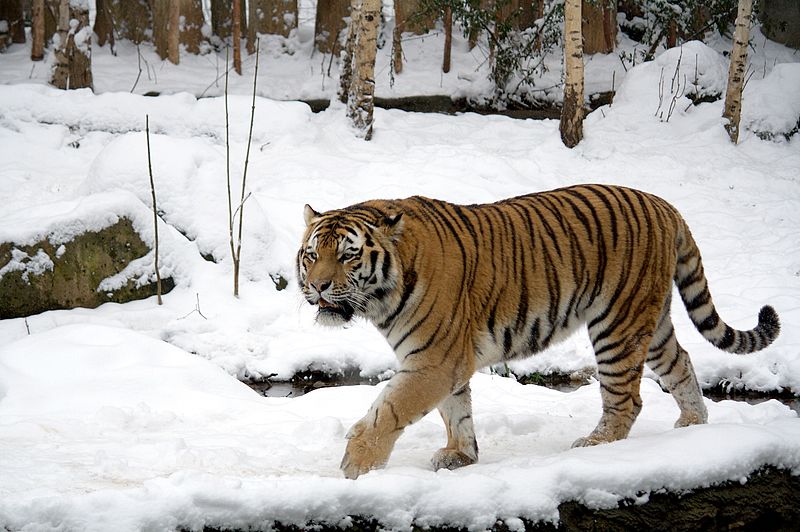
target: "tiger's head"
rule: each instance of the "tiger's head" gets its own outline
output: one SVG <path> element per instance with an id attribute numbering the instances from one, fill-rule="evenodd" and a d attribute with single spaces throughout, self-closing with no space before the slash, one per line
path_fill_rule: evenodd
<path id="1" fill-rule="evenodd" d="M 329 326 L 339 326 L 347 323 L 355 316 L 375 319 L 385 310 L 387 298 L 395 289 L 402 272 L 395 244 L 402 230 L 402 214 L 387 215 L 377 209 L 364 206 L 357 206 L 321 213 L 306 205 L 304 211 L 306 228 L 302 244 L 297 255 L 297 279 L 307 303 L 318 307 L 317 322 Z"/>

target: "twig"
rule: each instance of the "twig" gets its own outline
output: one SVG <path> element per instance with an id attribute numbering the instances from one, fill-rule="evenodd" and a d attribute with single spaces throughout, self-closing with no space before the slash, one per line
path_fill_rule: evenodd
<path id="1" fill-rule="evenodd" d="M 155 258 L 156 287 L 157 293 L 157 304 L 162 306 L 162 286 L 159 268 L 159 248 L 158 225 L 158 221 L 156 197 L 151 161 L 150 139 L 149 130 L 149 115 L 146 115 L 146 137 L 148 160 L 148 167 L 151 190 L 153 205 L 154 229 L 155 235 L 155 250 L 154 248 Z"/>
<path id="2" fill-rule="evenodd" d="M 24 322 L 27 332 L 28 335 L 31 335 L 31 333 L 27 317 L 25 317 L 24 320 Z"/>
<path id="3" fill-rule="evenodd" d="M 252 194 L 251 192 L 248 192 L 246 196 L 246 197 L 243 198 L 241 202 L 233 213 L 233 217 L 235 220 L 237 215 L 243 208 L 244 204 L 249 198 Z M 241 216 L 240 219 L 241 221 Z"/>
<path id="4" fill-rule="evenodd" d="M 177 319 L 181 320 L 186 318 L 195 312 L 199 314 L 202 318 L 207 320 L 207 317 L 204 316 L 200 309 L 199 297 L 199 293 L 196 293 L 196 304 L 195 309 L 194 309 L 185 315 Z"/>
<path id="5" fill-rule="evenodd" d="M 135 46 L 137 47 L 138 69 L 138 73 L 135 82 L 130 91 L 130 93 L 133 93 L 135 89 L 138 84 L 142 71 L 141 64 L 141 54 L 140 49 L 138 44 Z"/>

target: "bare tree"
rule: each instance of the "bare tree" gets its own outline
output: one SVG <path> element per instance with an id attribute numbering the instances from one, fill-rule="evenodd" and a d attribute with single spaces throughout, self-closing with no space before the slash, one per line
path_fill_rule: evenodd
<path id="1" fill-rule="evenodd" d="M 88 3 L 70 2 L 70 0 L 49 0 L 51 6 L 57 14 L 57 31 L 54 40 L 55 48 L 54 52 L 55 62 L 50 83 L 58 88 L 65 89 L 92 88 L 91 53 L 91 38 L 92 32 L 89 22 Z"/>
<path id="2" fill-rule="evenodd" d="M 241 4 L 241 0 L 233 0 L 232 25 L 233 55 L 234 70 L 240 75 L 242 74 L 241 56 L 241 39 L 242 35 L 241 26 L 241 19 L 242 13 Z"/>
<path id="3" fill-rule="evenodd" d="M 426 8 L 422 0 L 394 0 L 393 5 L 394 5 L 395 25 L 393 32 L 392 52 L 393 56 L 392 63 L 392 67 L 395 73 L 401 73 L 403 68 L 402 57 L 403 57 L 402 46 L 402 34 L 408 32 L 422 35 L 434 27 L 438 12 L 431 8 Z"/>
<path id="4" fill-rule="evenodd" d="M 188 53 L 197 54 L 200 52 L 200 46 L 204 39 L 202 32 L 202 28 L 204 23 L 203 6 L 202 0 L 180 0 L 180 5 L 179 10 L 182 23 L 180 26 L 180 44 L 184 45 Z"/>
<path id="5" fill-rule="evenodd" d="M 45 0 L 33 0 L 32 4 L 31 27 L 31 38 L 32 42 L 31 53 L 31 61 L 41 61 L 44 57 L 45 27 Z"/>
<path id="6" fill-rule="evenodd" d="M 747 56 L 747 48 L 749 40 L 749 30 L 752 11 L 752 0 L 739 0 L 738 9 L 734 34 L 723 115 L 727 120 L 725 127 L 731 140 L 735 145 L 738 141 L 740 126 L 741 104 L 742 93 L 745 79 Z"/>
<path id="7" fill-rule="evenodd" d="M 117 38 L 129 40 L 135 44 L 152 40 L 153 22 L 153 9 L 147 0 L 103 0 L 104 6 L 110 15 Z"/>
<path id="8" fill-rule="evenodd" d="M 324 53 L 335 53 L 338 49 L 337 45 L 340 32 L 345 28 L 345 17 L 347 17 L 350 9 L 350 4 L 349 0 L 325 0 L 317 2 L 315 25 L 315 42 L 318 50 Z"/>
<path id="9" fill-rule="evenodd" d="M 432 29 L 434 26 L 439 13 L 432 9 L 425 9 L 424 0 L 394 0 L 395 16 L 395 21 L 396 27 L 399 27 L 401 32 L 408 32 L 416 34 L 423 34 Z"/>
<path id="10" fill-rule="evenodd" d="M 230 0 L 211 0 L 210 6 L 211 8 L 211 31 L 218 37 L 223 40 L 230 38 L 233 31 L 233 2 Z M 239 9 L 239 29 L 242 34 L 247 33 L 247 14 L 244 9 Z"/>
<path id="11" fill-rule="evenodd" d="M 291 30 L 297 27 L 298 17 L 298 0 L 249 0 L 248 48 L 252 40 L 253 44 L 257 33 L 264 34 L 273 34 L 288 37 Z"/>
<path id="12" fill-rule="evenodd" d="M 353 0 L 353 11 L 358 11 L 358 15 L 353 17 L 357 21 L 355 37 L 355 43 L 353 47 L 353 77 L 348 95 L 347 108 L 347 114 L 356 129 L 365 140 L 370 140 L 373 132 L 374 92 L 375 85 L 374 76 L 375 59 L 377 52 L 377 37 L 381 14 L 381 0 Z"/>
<path id="13" fill-rule="evenodd" d="M 154 232 L 155 237 L 154 254 L 154 265 L 156 277 L 157 301 L 157 305 L 162 305 L 162 286 L 159 267 L 159 247 L 158 220 L 156 196 L 152 169 L 150 143 L 149 122 L 149 115 L 146 115 L 146 140 L 148 160 L 148 168 L 153 206 Z"/>
<path id="14" fill-rule="evenodd" d="M 241 185 L 241 197 L 237 208 L 233 210 L 230 174 L 230 157 L 228 97 L 228 75 L 227 52 L 226 57 L 225 86 L 224 95 L 226 133 L 226 168 L 228 211 L 229 242 L 233 264 L 234 296 L 239 297 L 239 276 L 241 261 L 241 253 L 244 205 L 249 196 L 246 192 L 247 172 L 252 139 L 254 121 L 259 59 L 259 47 L 257 42 L 255 48 L 256 52 L 251 110 L 248 139 Z M 234 238 L 234 227 L 237 214 L 239 218 L 238 227 L 238 236 Z"/>
<path id="15" fill-rule="evenodd" d="M 115 43 L 114 28 L 114 24 L 108 0 L 96 0 L 96 8 L 95 23 L 93 28 L 94 32 L 97 37 L 97 44 L 102 47 L 109 44 L 113 52 Z"/>
<path id="16" fill-rule="evenodd" d="M 581 0 L 565 0 L 564 7 L 565 29 L 564 33 L 565 83 L 560 125 L 560 132 L 563 143 L 570 148 L 576 146 L 582 138 L 582 132 L 584 93 L 584 74 L 581 26 Z"/>
<path id="17" fill-rule="evenodd" d="M 446 6 L 444 13 L 443 22 L 445 33 L 442 71 L 445 73 L 449 73 L 451 65 L 452 34 L 453 19 L 452 16 L 452 7 Z"/>
<path id="18" fill-rule="evenodd" d="M 153 38 L 157 53 L 162 60 L 167 59 L 174 64 L 179 64 L 180 59 L 179 55 L 180 29 L 180 0 L 153 0 Z"/>
<path id="19" fill-rule="evenodd" d="M 359 19 L 360 12 L 359 8 L 359 0 L 352 0 L 350 15 L 350 21 L 344 49 L 340 55 L 341 62 L 340 65 L 338 98 L 340 102 L 347 104 L 349 97 L 353 79 L 353 66 L 355 49 L 360 22 Z"/>
<path id="20" fill-rule="evenodd" d="M 0 21 L 5 21 L 7 25 L 6 32 L 11 43 L 17 43 L 21 44 L 26 42 L 22 0 L 2 0 L 0 3 Z"/>
<path id="21" fill-rule="evenodd" d="M 588 54 L 613 52 L 616 44 L 617 26 L 616 16 L 617 10 L 616 1 L 602 0 L 583 0 L 582 9 L 582 28 L 584 53 Z"/>

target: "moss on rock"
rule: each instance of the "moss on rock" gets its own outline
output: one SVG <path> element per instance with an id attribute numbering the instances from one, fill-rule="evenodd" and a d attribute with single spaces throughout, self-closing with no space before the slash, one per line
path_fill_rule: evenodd
<path id="1" fill-rule="evenodd" d="M 0 271 L 6 270 L 0 278 L 0 319 L 28 316 L 50 310 L 83 307 L 93 308 L 107 302 L 123 303 L 152 296 L 157 292 L 155 282 L 138 286 L 135 280 L 128 280 L 127 284 L 115 291 L 98 291 L 98 287 L 103 280 L 122 271 L 132 261 L 146 255 L 150 250 L 134 229 L 130 219 L 121 218 L 117 223 L 99 231 L 84 233 L 65 243 L 53 243 L 46 239 L 30 245 L 19 245 L 13 242 L 0 242 Z M 162 279 L 162 292 L 167 294 L 175 285 L 171 278 Z"/>

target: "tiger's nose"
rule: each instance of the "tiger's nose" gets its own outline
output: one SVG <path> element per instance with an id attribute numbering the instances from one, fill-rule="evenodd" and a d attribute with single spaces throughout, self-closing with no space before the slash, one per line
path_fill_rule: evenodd
<path id="1" fill-rule="evenodd" d="M 321 294 L 331 286 L 332 282 L 328 280 L 320 280 L 316 281 L 311 281 L 310 283 L 313 288 L 317 291 L 317 293 Z"/>

